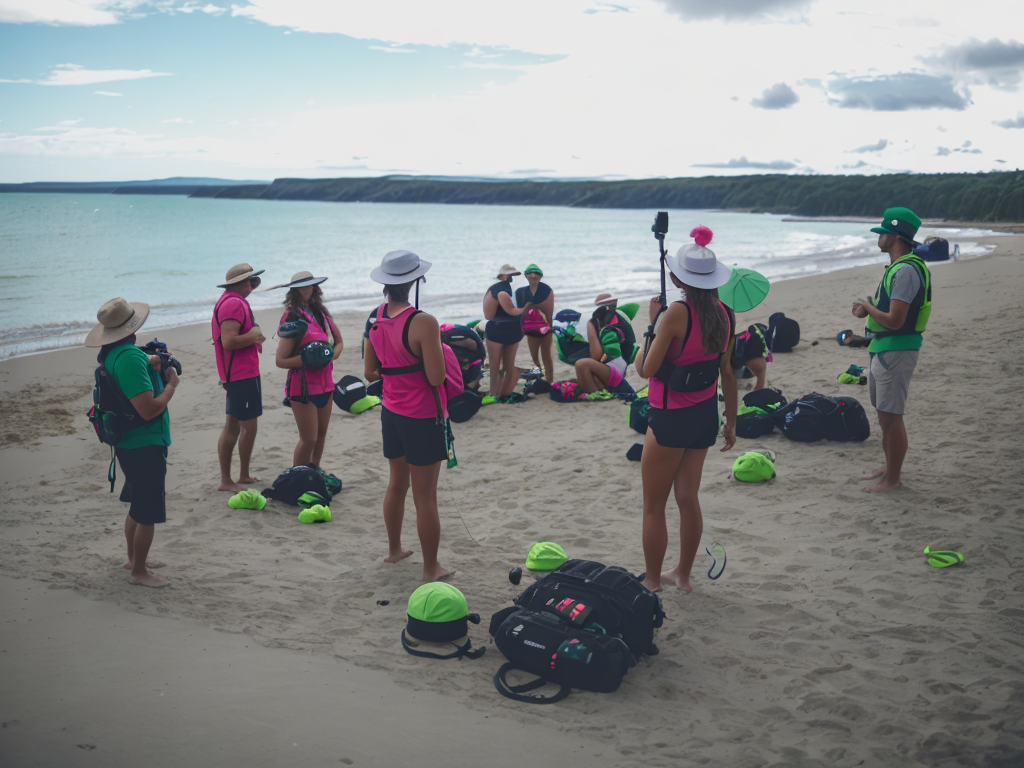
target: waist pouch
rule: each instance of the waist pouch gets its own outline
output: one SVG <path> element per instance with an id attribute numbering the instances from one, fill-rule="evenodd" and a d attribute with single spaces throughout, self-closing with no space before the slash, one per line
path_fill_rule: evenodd
<path id="1" fill-rule="evenodd" d="M 621 639 L 577 627 L 555 615 L 512 606 L 492 616 L 490 630 L 496 645 L 509 661 L 499 669 L 494 679 L 495 686 L 502 695 L 516 700 L 534 703 L 549 703 L 563 699 L 575 688 L 599 692 L 611 692 L 617 690 L 629 668 L 635 665 L 634 657 Z M 537 675 L 540 679 L 521 685 L 509 685 L 506 676 L 513 668 Z M 552 697 L 528 693 L 549 683 L 560 685 L 560 691 Z"/>
<path id="2" fill-rule="evenodd" d="M 695 392 L 705 390 L 716 383 L 719 373 L 719 360 L 717 357 L 711 360 L 685 365 L 675 365 L 665 361 L 655 376 L 672 390 L 678 392 Z"/>

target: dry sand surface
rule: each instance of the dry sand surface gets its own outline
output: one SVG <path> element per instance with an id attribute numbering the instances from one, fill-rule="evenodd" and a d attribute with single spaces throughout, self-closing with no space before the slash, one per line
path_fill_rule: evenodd
<path id="1" fill-rule="evenodd" d="M 777 284 L 748 322 L 781 310 L 801 321 L 802 342 L 769 366 L 769 380 L 790 398 L 812 391 L 858 397 L 868 408 L 874 434 L 863 444 L 795 444 L 777 435 L 708 454 L 701 493 L 707 545 L 716 538 L 728 549 L 728 567 L 719 582 L 702 577 L 711 561 L 699 550 L 695 593 L 664 592 L 668 619 L 656 637 L 661 653 L 632 669 L 616 694 L 577 693 L 552 707 L 521 704 L 499 697 L 490 679 L 504 659 L 493 645 L 480 661 L 434 661 L 407 656 L 399 642 L 408 596 L 419 584 L 420 556 L 387 566 L 381 506 L 389 469 L 380 452 L 379 412 L 333 415 L 323 464 L 345 481 L 328 525 L 299 525 L 295 510 L 272 502 L 262 512 L 230 510 L 217 487 L 216 441 L 225 417 L 206 326 L 161 331 L 186 370 L 173 403 L 167 523 L 158 527 L 152 555 L 173 585 L 160 591 L 130 586 L 122 569 L 124 508 L 104 482 L 109 455 L 86 422 L 96 353 L 81 348 L 0 363 L 0 594 L 0 763 L 7 765 L 445 765 L 527 765 L 570 759 L 611 766 L 1024 766 L 1024 610 L 1020 378 L 1024 368 L 1020 320 L 1024 237 L 1006 236 L 991 257 L 934 267 L 935 307 L 913 383 L 907 417 L 910 445 L 902 490 L 888 494 L 862 494 L 860 476 L 881 466 L 881 443 L 865 387 L 837 385 L 836 375 L 868 355 L 836 345 L 835 332 L 860 325 L 850 314 L 851 300 L 872 293 L 881 265 Z M 573 556 L 642 570 L 640 466 L 624 459 L 636 436 L 620 402 L 558 404 L 546 398 L 518 405 L 492 405 L 455 430 L 459 467 L 441 475 L 442 562 L 485 623 L 470 628 L 474 644 L 486 644 L 486 620 L 519 593 L 506 579 L 534 541 L 556 540 Z M 290 411 L 280 405 L 284 374 L 273 367 L 273 340 L 263 354 L 265 402 L 252 468 L 267 484 L 289 464 L 297 433 Z M 729 470 L 740 451 L 764 447 L 778 451 L 777 479 L 760 487 L 735 482 Z M 362 372 L 358 349 L 364 316 L 339 317 L 346 344 L 335 375 Z M 921 555 L 925 544 L 964 552 L 963 566 L 934 570 Z M 410 498 L 404 544 L 418 549 Z M 260 317 L 270 329 L 277 313 Z"/>

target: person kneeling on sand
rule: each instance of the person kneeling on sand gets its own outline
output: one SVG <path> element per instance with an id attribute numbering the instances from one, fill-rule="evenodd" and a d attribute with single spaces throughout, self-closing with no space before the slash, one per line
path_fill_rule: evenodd
<path id="1" fill-rule="evenodd" d="M 96 314 L 100 323 L 86 336 L 85 347 L 100 347 L 99 360 L 144 423 L 125 431 L 115 446 L 116 457 L 126 479 L 119 499 L 130 503 L 124 526 L 127 548 L 127 569 L 131 571 L 129 583 L 150 587 L 164 587 L 169 581 L 149 571 L 161 565 L 146 561 L 154 536 L 155 524 L 166 522 L 165 494 L 166 456 L 171 440 L 167 406 L 176 391 L 178 379 L 175 368 L 168 368 L 166 386 L 160 375 L 160 358 L 148 355 L 135 345 L 135 334 L 149 316 L 149 305 L 142 303 L 129 303 L 121 297 L 106 302 Z"/>
<path id="2" fill-rule="evenodd" d="M 249 465 L 257 431 L 257 418 L 262 415 L 262 394 L 259 364 L 259 355 L 265 338 L 256 322 L 247 298 L 260 284 L 259 276 L 264 270 L 254 271 L 249 264 L 241 263 L 228 270 L 225 283 L 218 286 L 226 289 L 215 305 L 212 321 L 212 334 L 219 377 L 226 392 L 226 421 L 218 443 L 218 455 L 220 467 L 220 485 L 218 490 L 235 493 L 245 490 L 239 485 L 259 482 L 259 478 L 251 475 Z M 231 463 L 236 442 L 239 450 L 240 469 L 238 484 L 231 478 Z"/>
<path id="3" fill-rule="evenodd" d="M 383 504 L 383 514 L 390 548 L 384 562 L 395 563 L 413 554 L 400 545 L 406 497 L 411 484 L 417 519 L 417 529 L 423 554 L 423 581 L 437 581 L 451 574 L 436 561 L 440 538 L 440 524 L 437 503 L 437 487 L 441 463 L 448 458 L 448 425 L 438 414 L 439 404 L 443 412 L 446 401 L 442 385 L 446 377 L 446 368 L 438 321 L 431 315 L 420 311 L 409 303 L 409 292 L 432 266 L 410 251 L 400 250 L 388 253 L 370 276 L 373 281 L 383 284 L 386 303 L 381 305 L 370 331 L 364 359 L 364 376 L 369 383 L 384 378 L 381 415 L 384 457 L 389 461 L 390 477 Z M 401 371 L 411 366 L 418 370 Z"/>
<path id="4" fill-rule="evenodd" d="M 616 387 L 623 381 L 628 365 L 622 346 L 623 337 L 613 326 L 616 316 L 617 298 L 613 298 L 609 293 L 599 294 L 595 301 L 597 307 L 587 325 L 587 335 L 590 348 L 590 356 L 577 361 L 574 366 L 580 388 L 588 394 Z"/>
<path id="5" fill-rule="evenodd" d="M 866 319 L 865 335 L 869 340 L 870 365 L 868 381 L 871 401 L 876 409 L 882 433 L 885 467 L 863 478 L 879 482 L 865 487 L 867 492 L 886 492 L 900 487 L 902 466 L 908 449 L 908 439 L 903 417 L 911 378 L 916 367 L 926 325 L 931 312 L 931 289 L 930 272 L 922 259 L 913 253 L 914 239 L 922 221 L 906 207 L 887 208 L 880 226 L 871 229 L 878 237 L 878 248 L 888 255 L 890 261 L 878 286 L 873 300 L 853 302 L 853 316 Z"/>

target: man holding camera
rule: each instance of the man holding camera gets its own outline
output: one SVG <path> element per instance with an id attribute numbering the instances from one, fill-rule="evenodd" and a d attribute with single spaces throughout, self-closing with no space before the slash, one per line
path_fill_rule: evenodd
<path id="1" fill-rule="evenodd" d="M 212 322 L 212 333 L 219 376 L 226 393 L 226 422 L 218 443 L 218 453 L 221 477 L 218 490 L 236 493 L 244 489 L 241 484 L 258 483 L 260 479 L 251 475 L 249 465 L 257 431 L 257 418 L 262 415 L 262 394 L 259 364 L 259 355 L 265 338 L 256 322 L 247 298 L 261 282 L 259 276 L 264 270 L 255 271 L 248 263 L 241 263 L 228 270 L 224 284 L 217 286 L 226 289 L 214 307 Z M 239 479 L 237 483 L 231 477 L 232 454 L 237 443 L 239 451 L 240 467 Z"/>
<path id="2" fill-rule="evenodd" d="M 159 356 L 149 356 L 135 345 L 136 333 L 148 317 L 149 305 L 142 303 L 129 303 L 121 297 L 104 303 L 96 315 L 100 323 L 86 336 L 85 347 L 100 347 L 99 359 L 134 410 L 131 423 L 139 425 L 126 430 L 117 442 L 114 450 L 126 480 L 119 499 L 131 504 L 125 522 L 128 563 L 124 566 L 131 571 L 130 584 L 151 587 L 164 587 L 170 582 L 148 571 L 147 559 L 154 535 L 155 524 L 166 522 L 165 487 L 167 449 L 171 441 L 167 406 L 176 389 L 178 378 L 174 365 L 163 365 Z"/>

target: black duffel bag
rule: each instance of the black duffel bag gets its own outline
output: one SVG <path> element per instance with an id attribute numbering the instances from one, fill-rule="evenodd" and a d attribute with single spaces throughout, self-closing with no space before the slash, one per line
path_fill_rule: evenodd
<path id="1" fill-rule="evenodd" d="M 812 442 L 823 439 L 838 441 L 864 441 L 870 434 L 870 427 L 865 411 L 858 401 L 851 397 L 836 398 L 816 393 L 809 393 L 776 410 L 773 416 L 776 425 L 787 438 L 802 442 Z"/>

